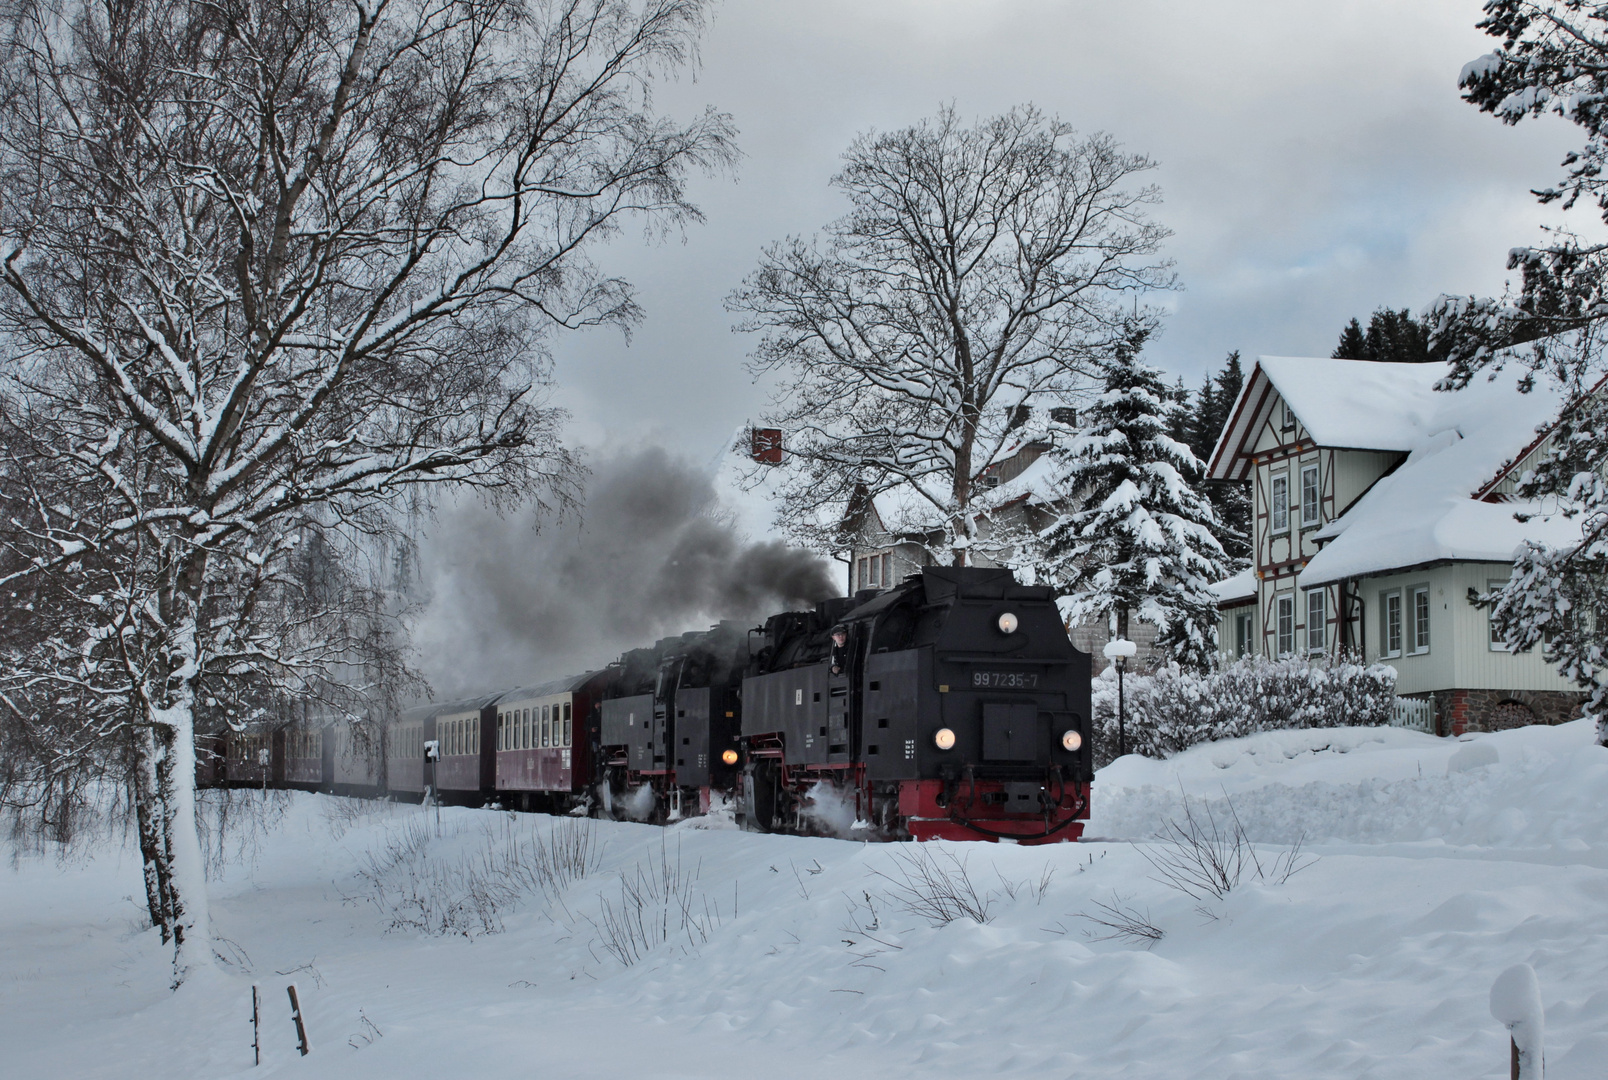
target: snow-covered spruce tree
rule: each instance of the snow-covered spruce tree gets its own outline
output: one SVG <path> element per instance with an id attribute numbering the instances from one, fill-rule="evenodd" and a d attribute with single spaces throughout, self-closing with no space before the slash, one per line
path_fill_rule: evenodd
<path id="1" fill-rule="evenodd" d="M 825 243 L 793 238 L 766 249 L 760 266 L 728 300 L 728 308 L 746 316 L 739 329 L 763 334 L 751 361 L 755 373 L 779 378 L 777 403 L 765 422 L 786 432 L 781 522 L 806 545 L 831 551 L 846 508 L 895 490 L 910 517 L 885 524 L 927 536 L 930 555 L 938 562 L 966 565 L 991 508 L 978 481 L 988 468 L 1016 450 L 1020 423 L 1035 403 L 1058 404 L 1068 392 L 1087 388 L 1098 356 L 1108 351 L 1121 325 L 1126 297 L 1173 284 L 1170 267 L 1152 258 L 1168 232 L 1148 219 L 1144 209 L 1159 199 L 1155 188 L 1128 186 L 1154 164 L 1099 134 L 1079 139 L 1069 126 L 1026 105 L 967 128 L 952 107 L 908 129 L 859 136 L 832 182 L 852 203 L 849 214 L 827 226 Z"/>
<path id="2" fill-rule="evenodd" d="M 1508 585 L 1480 599 L 1492 607 L 1492 618 L 1511 649 L 1542 648 L 1547 659 L 1557 665 L 1559 672 L 1587 691 L 1585 712 L 1597 718 L 1599 742 L 1608 747 L 1608 631 L 1603 613 L 1608 612 L 1608 393 L 1601 390 L 1577 402 L 1564 413 L 1547 456 L 1521 479 L 1517 492 L 1520 498 L 1540 501 L 1554 512 L 1579 521 L 1583 537 L 1578 544 L 1558 549 L 1530 541 L 1517 556 Z"/>
<path id="3" fill-rule="evenodd" d="M 1070 599 L 1068 614 L 1074 621 L 1115 615 L 1119 636 L 1128 637 L 1130 615 L 1156 626 L 1159 643 L 1171 660 L 1190 670 L 1208 669 L 1217 657 L 1217 604 L 1208 586 L 1225 576 L 1227 560 L 1215 536 L 1212 506 L 1196 488 L 1203 467 L 1188 447 L 1167 434 L 1181 405 L 1158 371 L 1139 357 L 1149 330 L 1133 321 L 1105 367 L 1103 393 L 1079 415 L 1079 430 L 1066 446 L 1052 450 L 1058 465 L 1056 484 L 1065 511 L 1045 532 L 1039 579 L 1058 586 Z"/>
<path id="4" fill-rule="evenodd" d="M 1521 484 L 1521 497 L 1535 499 L 1582 524 L 1582 541 L 1559 548 L 1531 543 L 1518 555 L 1510 581 L 1497 595 L 1479 598 L 1493 604 L 1496 623 L 1512 648 L 1541 645 L 1546 656 L 1587 694 L 1586 712 L 1597 719 L 1599 741 L 1608 746 L 1608 686 L 1601 621 L 1608 556 L 1608 503 L 1603 484 L 1608 472 L 1608 423 L 1604 423 L 1601 382 L 1607 372 L 1601 337 L 1608 324 L 1608 245 L 1582 243 L 1574 233 L 1558 230 L 1543 246 L 1514 248 L 1507 264 L 1523 273 L 1519 292 L 1500 298 L 1442 297 L 1425 315 L 1433 321 L 1434 348 L 1450 357 L 1453 370 L 1442 389 L 1454 389 L 1507 363 L 1519 363 L 1560 382 L 1576 401 L 1565 415 L 1550 458 Z M 1584 144 L 1564 157 L 1565 174 L 1559 183 L 1536 190 L 1539 200 L 1572 209 L 1583 197 L 1608 219 L 1608 8 L 1581 0 L 1488 0 L 1480 27 L 1501 43 L 1493 52 L 1466 64 L 1459 81 L 1466 101 L 1510 124 L 1549 113 L 1562 116 L 1584 129 Z"/>
<path id="5" fill-rule="evenodd" d="M 331 667 L 315 607 L 261 601 L 289 586 L 286 565 L 306 528 L 372 524 L 409 491 L 457 484 L 509 499 L 565 499 L 576 466 L 558 443 L 559 415 L 542 401 L 551 329 L 630 322 L 639 314 L 628 285 L 595 269 L 586 253 L 630 217 L 661 230 L 698 217 L 683 190 L 688 169 L 720 167 L 733 157 L 729 119 L 711 111 L 683 126 L 654 114 L 647 92 L 656 76 L 690 62 L 707 13 L 705 0 L 355 0 L 344 2 L 20 0 L 6 8 L 0 82 L 0 395 L 29 406 L 56 484 L 82 493 L 74 505 L 36 507 L 1 586 L 63 580 L 78 613 L 39 648 L 123 673 L 136 790 L 151 804 L 164 929 L 175 944 L 175 984 L 209 959 L 209 918 L 195 814 L 195 723 L 224 673 L 296 693 L 310 672 Z"/>

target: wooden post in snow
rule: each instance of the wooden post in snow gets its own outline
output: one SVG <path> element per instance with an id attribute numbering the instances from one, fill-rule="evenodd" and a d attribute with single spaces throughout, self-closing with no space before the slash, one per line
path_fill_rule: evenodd
<path id="1" fill-rule="evenodd" d="M 252 1014 L 254 1065 L 260 1065 L 260 1026 L 261 998 L 260 991 L 257 985 L 252 985 Z"/>
<path id="2" fill-rule="evenodd" d="M 1518 964 L 1505 970 L 1494 983 L 1490 995 L 1490 1008 L 1493 1016 L 1510 1031 L 1510 1077 L 1514 1080 L 1544 1080 L 1544 1009 L 1535 972 L 1529 964 Z"/>
<path id="3" fill-rule="evenodd" d="M 292 983 L 287 989 L 293 1013 L 293 1019 L 297 1033 L 300 1054 L 305 1057 L 310 1050 L 296 985 Z"/>

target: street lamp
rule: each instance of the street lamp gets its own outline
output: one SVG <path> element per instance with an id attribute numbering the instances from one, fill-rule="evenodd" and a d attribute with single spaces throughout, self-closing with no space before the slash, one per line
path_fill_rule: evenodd
<path id="1" fill-rule="evenodd" d="M 1137 654 L 1137 643 L 1119 637 L 1107 643 L 1103 649 L 1104 656 L 1115 664 L 1118 676 L 1119 699 L 1118 708 L 1118 757 L 1124 756 L 1128 753 L 1125 732 L 1125 706 L 1123 680 L 1126 661 Z"/>

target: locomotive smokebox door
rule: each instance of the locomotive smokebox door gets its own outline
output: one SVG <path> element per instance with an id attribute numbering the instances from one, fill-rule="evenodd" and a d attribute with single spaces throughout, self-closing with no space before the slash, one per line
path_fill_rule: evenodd
<path id="1" fill-rule="evenodd" d="M 1046 728 L 1040 719 L 1037 703 L 983 703 L 983 759 L 991 761 L 1035 761 L 1046 748 Z"/>

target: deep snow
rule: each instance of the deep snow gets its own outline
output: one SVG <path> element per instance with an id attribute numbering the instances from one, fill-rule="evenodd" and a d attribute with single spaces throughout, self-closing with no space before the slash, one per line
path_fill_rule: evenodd
<path id="1" fill-rule="evenodd" d="M 1385 728 L 1278 732 L 1198 747 L 1166 762 L 1122 758 L 1101 773 L 1089 842 L 1040 848 L 942 843 L 922 850 L 963 859 L 993 918 L 934 927 L 897 907 L 888 877 L 911 846 L 745 835 L 717 816 L 669 828 L 600 822 L 601 868 L 550 904 L 537 894 L 500 913 L 502 932 L 470 938 L 390 931 L 353 866 L 402 837 L 428 830 L 427 862 L 444 866 L 484 843 L 551 830 L 547 817 L 446 809 L 439 841 L 428 811 L 304 795 L 291 796 L 212 887 L 214 931 L 232 960 L 173 995 L 165 990 L 169 956 L 141 920 L 137 858 L 110 840 L 65 862 L 23 854 L 0 879 L 0 1075 L 23 1077 L 505 1077 L 924 1077 L 936 1074 L 1020 1077 L 1506 1077 L 1508 1032 L 1491 1016 L 1491 986 L 1503 970 L 1528 962 L 1540 980 L 1550 1080 L 1608 1076 L 1608 850 L 1601 824 L 1608 797 L 1608 757 L 1581 722 L 1453 741 Z M 1203 902 L 1158 883 L 1138 844 L 1179 814 L 1185 796 L 1220 819 L 1232 809 L 1266 861 L 1302 833 L 1318 861 L 1279 885 L 1245 879 L 1226 899 Z M 621 875 L 663 858 L 679 866 L 698 922 L 626 968 L 598 942 L 603 900 L 619 905 Z M 1146 914 L 1166 935 L 1149 947 L 1115 938 L 1081 917 L 1099 902 Z M 250 1068 L 250 985 L 265 989 L 264 1066 Z M 314 1050 L 299 1060 L 284 987 L 298 983 Z"/>

